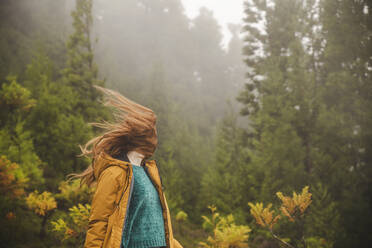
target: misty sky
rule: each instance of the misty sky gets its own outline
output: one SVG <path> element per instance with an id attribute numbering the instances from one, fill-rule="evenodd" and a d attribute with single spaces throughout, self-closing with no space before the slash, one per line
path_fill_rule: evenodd
<path id="1" fill-rule="evenodd" d="M 227 23 L 241 23 L 243 16 L 243 4 L 244 0 L 182 0 L 186 13 L 188 17 L 193 18 L 198 14 L 200 7 L 204 6 L 213 11 L 214 15 L 221 25 L 224 37 L 223 44 L 225 47 L 231 36 L 227 28 Z"/>

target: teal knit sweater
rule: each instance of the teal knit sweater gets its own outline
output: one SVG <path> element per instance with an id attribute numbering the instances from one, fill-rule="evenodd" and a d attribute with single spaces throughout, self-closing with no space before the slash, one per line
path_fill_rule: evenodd
<path id="1" fill-rule="evenodd" d="M 159 247 L 166 246 L 164 224 L 161 205 L 158 193 L 151 181 L 151 180 L 147 175 L 143 166 L 133 165 L 133 178 L 134 182 L 128 211 L 128 215 L 124 225 L 122 241 L 122 247 L 127 248 L 138 248 Z"/>

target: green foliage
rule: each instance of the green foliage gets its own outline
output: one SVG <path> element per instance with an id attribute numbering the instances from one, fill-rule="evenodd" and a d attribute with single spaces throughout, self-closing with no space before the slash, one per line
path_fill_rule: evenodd
<path id="1" fill-rule="evenodd" d="M 181 210 L 182 211 L 178 211 L 178 213 L 177 213 L 175 218 L 176 218 L 177 221 L 184 221 L 182 222 L 186 221 L 188 216 L 186 212 L 185 214 L 185 212 Z"/>
<path id="2" fill-rule="evenodd" d="M 333 246 L 342 247 L 367 247 L 372 242 L 372 238 L 366 227 L 372 225 L 372 211 L 370 198 L 372 173 L 371 160 L 372 156 L 371 149 L 372 118 L 371 105 L 371 51 L 372 43 L 368 36 L 372 32 L 371 19 L 371 5 L 369 1 L 325 1 L 320 4 L 323 10 L 321 18 L 324 28 L 324 37 L 328 44 L 324 49 L 325 70 L 326 72 L 324 80 L 326 89 L 324 99 L 332 112 L 326 118 L 332 117 L 333 126 L 331 132 L 327 129 L 330 138 L 329 142 L 337 145 L 327 148 L 334 162 L 333 171 L 337 172 L 334 176 L 332 182 L 333 187 L 322 180 L 323 186 L 327 187 L 330 197 L 335 204 L 331 203 L 341 217 L 336 240 Z M 334 219 L 330 224 L 335 225 Z"/>
<path id="3" fill-rule="evenodd" d="M 89 204 L 81 205 L 83 204 L 79 204 L 70 208 L 69 209 L 68 219 L 59 218 L 57 221 L 50 221 L 53 226 L 53 231 L 64 241 L 68 244 L 73 245 L 81 245 L 84 243 L 86 231 L 88 224 L 90 209 L 91 208 Z"/>
<path id="4" fill-rule="evenodd" d="M 218 209 L 214 206 L 207 206 L 211 211 L 212 216 L 209 219 L 206 215 L 201 217 L 204 219 L 203 228 L 208 229 L 212 229 L 213 235 L 208 237 L 206 242 L 199 242 L 199 247 L 213 248 L 222 247 L 220 248 L 239 247 L 249 247 L 246 242 L 249 237 L 248 233 L 252 230 L 248 226 L 242 225 L 236 225 L 232 213 L 225 217 L 220 216 L 216 209 Z"/>
<path id="5" fill-rule="evenodd" d="M 59 185 L 59 187 L 60 193 L 55 194 L 55 197 L 68 206 L 72 206 L 77 204 L 86 202 L 86 203 L 90 202 L 92 196 L 96 188 L 92 187 L 88 187 L 85 183 L 81 188 L 80 185 L 80 180 L 74 180 L 72 181 L 61 181 Z"/>
<path id="6" fill-rule="evenodd" d="M 341 227 L 340 229 L 340 215 L 337 204 L 333 199 L 326 186 L 319 182 L 312 189 L 312 197 L 313 201 L 310 207 L 310 212 L 306 216 L 306 232 L 310 234 L 315 237 L 317 236 L 322 238 L 315 239 L 315 238 L 308 242 L 316 244 L 316 242 L 321 243 L 322 246 L 327 247 L 334 247 L 334 240 L 336 240 L 338 235 L 344 235 Z M 311 247 L 311 244 L 308 245 Z"/>
<path id="7" fill-rule="evenodd" d="M 306 210 L 312 201 L 311 198 L 312 194 L 308 192 L 308 186 L 305 186 L 300 194 L 293 192 L 293 198 L 285 196 L 280 192 L 275 193 L 282 202 L 282 206 L 280 209 L 285 216 L 286 216 L 293 222 L 294 220 L 297 216 L 302 218 L 305 210 Z"/>
<path id="8" fill-rule="evenodd" d="M 2 155 L 0 158 L 0 189 L 2 196 L 7 195 L 11 197 L 16 198 L 22 196 L 25 192 L 24 190 L 29 180 L 24 174 L 24 173 L 20 168 L 18 164 L 13 162 L 9 161 L 6 156 Z"/>
<path id="9" fill-rule="evenodd" d="M 154 109 L 158 117 L 159 144 L 155 157 L 159 165 L 170 209 L 183 219 L 182 210 L 188 213 L 187 221 L 175 221 L 175 237 L 181 239 L 185 247 L 195 247 L 198 240 L 205 240 L 200 218 L 208 202 L 214 202 L 222 214 L 234 213 L 237 223 L 244 225 L 253 221 L 247 202 L 270 202 L 274 193 L 280 191 L 287 193 L 299 189 L 304 183 L 311 186 L 313 200 L 303 220 L 307 247 L 367 247 L 372 242 L 370 233 L 371 219 L 372 138 L 371 83 L 371 6 L 369 1 L 327 0 L 282 0 L 268 1 L 254 0 L 245 2 L 244 41 L 239 39 L 239 26 L 229 25 L 232 36 L 228 51 L 222 50 L 220 28 L 212 12 L 204 8 L 192 21 L 185 15 L 180 1 L 97 1 L 94 9 L 90 0 L 68 1 L 27 0 L 0 2 L 0 184 L 1 241 L 11 247 L 21 247 L 20 241 L 34 247 L 76 247 L 82 243 L 84 230 L 78 231 L 86 213 L 77 204 L 89 203 L 90 188 L 79 189 L 77 180 L 68 185 L 64 180 L 67 173 L 83 171 L 90 161 L 75 156 L 80 152 L 78 145 L 96 135 L 86 122 L 110 118 L 99 102 L 100 96 L 91 86 L 104 84 L 97 72 L 108 77 L 108 86 L 141 103 Z M 35 190 L 53 192 L 59 208 L 40 216 L 28 209 L 21 192 L 29 193 Z M 272 226 L 285 242 L 292 243 L 302 238 L 301 229 L 286 216 Z M 271 246 L 271 231 L 261 229 L 250 233 L 253 247 Z M 225 102 L 240 90 L 244 74 L 248 78 L 238 97 L 242 107 L 240 120 L 235 114 L 237 106 L 235 102 L 230 105 Z M 59 223 L 59 238 L 47 236 L 51 217 Z M 279 210 L 274 202 L 270 209 L 260 205 L 260 211 L 271 217 L 271 224 Z M 238 229 L 231 233 L 227 230 L 220 235 L 234 239 Z M 244 42 L 244 68 L 241 64 L 241 47 Z M 68 208 L 75 205 L 75 217 L 69 215 Z M 290 213 L 288 208 L 287 213 L 294 219 L 301 211 Z M 100 43 L 92 43 L 97 33 Z"/>
<path id="10" fill-rule="evenodd" d="M 78 145 L 86 141 L 92 134 L 91 128 L 84 122 L 83 117 L 73 112 L 75 100 L 72 88 L 52 81 L 52 72 L 49 72 L 53 66 L 49 58 L 42 54 L 37 54 L 28 67 L 26 81 L 28 85 L 32 85 L 33 95 L 38 98 L 37 104 L 28 115 L 26 124 L 28 129 L 32 134 L 36 152 L 40 158 L 45 164 L 44 174 L 47 187 L 56 191 L 58 187 L 58 182 L 68 173 L 75 172 L 82 169 L 87 166 L 87 161 L 75 157 L 80 152 Z M 66 156 L 71 158 L 66 160 Z"/>
<path id="11" fill-rule="evenodd" d="M 220 211 L 221 213 L 226 214 L 234 212 L 240 221 L 244 219 L 247 215 L 246 213 L 247 209 L 244 204 L 247 200 L 245 191 L 246 187 L 252 182 L 246 181 L 247 173 L 245 166 L 245 157 L 244 130 L 238 126 L 238 118 L 230 103 L 229 110 L 218 125 L 214 142 L 214 159 L 203 175 L 201 186 L 201 196 L 199 201 L 202 203 L 206 203 L 209 201 L 213 201 Z"/>
<path id="12" fill-rule="evenodd" d="M 273 210 L 271 210 L 272 205 L 270 202 L 264 209 L 263 203 L 259 203 L 253 204 L 249 202 L 248 204 L 251 208 L 251 214 L 255 217 L 257 224 L 261 225 L 263 227 L 267 227 L 272 230 L 274 224 L 280 219 L 280 215 L 274 216 L 275 215 Z"/>
<path id="13" fill-rule="evenodd" d="M 18 84 L 15 77 L 9 76 L 7 79 L 8 83 L 2 84 L 2 88 L 0 92 L 0 105 L 3 112 L 8 113 L 17 114 L 17 112 L 23 112 L 28 110 L 35 105 L 35 100 L 30 98 L 30 91 Z"/>
<path id="14" fill-rule="evenodd" d="M 72 219 L 74 224 L 80 229 L 82 229 L 86 228 L 88 224 L 88 220 L 90 211 L 90 205 L 88 204 L 87 203 L 84 207 L 82 204 L 78 204 L 78 206 L 74 206 L 68 210 L 70 210 L 70 215 Z"/>
<path id="15" fill-rule="evenodd" d="M 324 238 L 316 237 L 308 237 L 310 238 L 306 238 L 306 243 L 308 248 L 329 248 L 333 247 L 333 245 L 327 242 Z"/>
<path id="16" fill-rule="evenodd" d="M 103 96 L 92 86 L 95 85 L 104 86 L 104 81 L 98 79 L 98 68 L 94 61 L 93 49 L 91 44 L 92 22 L 93 24 L 92 11 L 92 0 L 76 0 L 76 9 L 72 11 L 71 15 L 73 19 L 73 25 L 74 31 L 70 36 L 68 41 L 66 44 L 68 55 L 66 67 L 62 70 L 63 77 L 62 82 L 73 88 L 74 97 L 76 101 L 73 106 L 74 111 L 83 117 L 85 121 L 96 121 L 98 117 L 102 117 L 105 113 L 104 109 L 98 100 Z"/>
<path id="17" fill-rule="evenodd" d="M 67 227 L 67 223 L 62 219 L 58 219 L 57 221 L 53 221 L 51 222 L 54 227 L 53 231 L 55 231 L 59 233 L 62 233 L 62 240 L 64 240 L 70 237 L 69 235 L 73 233 L 73 231 Z"/>
<path id="18" fill-rule="evenodd" d="M 344 206 L 348 205 L 345 196 L 361 196 L 360 190 L 370 184 L 370 180 L 361 180 L 360 171 L 356 172 L 355 168 L 365 168 L 362 174 L 368 178 L 371 170 L 367 169 L 370 159 L 366 156 L 369 145 L 362 136 L 370 132 L 370 126 L 364 125 L 369 122 L 370 111 L 366 109 L 370 104 L 370 100 L 365 102 L 365 95 L 355 92 L 371 92 L 370 87 L 366 87 L 369 76 L 361 79 L 360 75 L 370 75 L 370 70 L 366 70 L 367 58 L 366 52 L 367 43 L 363 42 L 366 33 L 371 32 L 367 26 L 369 13 L 366 1 L 357 2 L 343 1 L 309 1 L 288 0 L 271 2 L 255 0 L 244 3 L 246 16 L 244 25 L 245 37 L 244 55 L 247 68 L 247 83 L 237 99 L 244 105 L 240 114 L 247 115 L 251 123 L 248 134 L 249 162 L 247 166 L 252 174 L 253 181 L 251 192 L 255 193 L 259 201 L 270 201 L 270 196 L 280 190 L 287 192 L 305 183 L 314 188 L 319 181 L 326 187 L 329 195 L 327 200 L 318 206 L 319 220 L 313 214 L 311 220 L 318 223 L 318 232 L 309 225 L 309 236 L 322 237 L 324 246 L 348 247 L 352 243 L 364 243 L 368 235 L 362 230 L 357 231 L 360 239 L 346 235 L 344 228 L 355 231 L 349 224 L 337 222 L 338 215 L 351 216 Z M 355 197 L 360 204 L 354 210 L 359 213 L 364 212 L 363 216 L 370 216 L 371 212 L 366 210 L 365 199 Z M 282 233 L 290 233 L 291 241 L 301 236 L 300 229 L 281 227 Z M 331 229 L 337 231 L 338 235 L 324 233 Z M 365 217 L 358 220 L 368 226 Z M 357 190 L 355 185 L 365 185 Z M 263 23 L 262 28 L 258 28 L 258 23 Z"/>
<path id="19" fill-rule="evenodd" d="M 54 197 L 51 192 L 44 191 L 44 192 L 39 194 L 39 193 L 36 189 L 35 191 L 29 194 L 26 198 L 26 200 L 27 206 L 37 214 L 41 216 L 45 216 L 48 212 L 56 208 L 57 208 L 57 203 Z"/>
<path id="20" fill-rule="evenodd" d="M 39 184 L 45 180 L 42 178 L 41 161 L 35 152 L 35 148 L 31 138 L 31 134 L 25 127 L 25 120 L 29 113 L 31 107 L 35 105 L 35 100 L 31 98 L 31 93 L 19 84 L 17 82 L 15 77 L 9 77 L 7 83 L 2 84 L 2 88 L 0 91 L 1 116 L 3 117 L 0 127 L 0 154 L 7 154 L 8 159 L 19 164 L 25 176 L 30 178 L 29 186 L 34 187 Z"/>
<path id="21" fill-rule="evenodd" d="M 280 192 L 275 193 L 282 202 L 280 209 L 281 213 L 275 213 L 275 211 L 271 209 L 273 203 L 269 203 L 267 207 L 263 208 L 263 203 L 247 203 L 251 208 L 250 212 L 260 226 L 269 230 L 273 238 L 288 247 L 298 247 L 299 243 L 303 248 L 307 247 L 306 240 L 307 239 L 304 234 L 304 227 L 303 223 L 304 213 L 312 201 L 311 198 L 312 194 L 308 192 L 308 186 L 305 186 L 300 194 L 294 192 L 292 197 L 285 196 Z M 287 217 L 291 222 L 295 222 L 299 223 L 297 227 L 302 233 L 300 240 L 293 240 L 294 244 L 291 245 L 289 239 L 282 238 L 275 234 L 273 230 L 275 224 L 283 218 L 283 216 Z"/>

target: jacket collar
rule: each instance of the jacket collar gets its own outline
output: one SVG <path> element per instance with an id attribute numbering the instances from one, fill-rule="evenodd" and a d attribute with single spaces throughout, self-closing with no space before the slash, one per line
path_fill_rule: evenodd
<path id="1" fill-rule="evenodd" d="M 111 166 L 118 166 L 126 170 L 131 166 L 131 164 L 126 154 L 124 153 L 121 155 L 117 157 L 113 157 L 107 153 L 103 151 L 102 151 L 96 158 L 94 162 L 94 175 L 96 179 L 98 179 L 101 173 L 107 168 Z M 157 165 L 155 165 L 155 160 L 147 160 L 143 159 L 141 163 L 141 165 L 148 167 L 152 167 Z"/>

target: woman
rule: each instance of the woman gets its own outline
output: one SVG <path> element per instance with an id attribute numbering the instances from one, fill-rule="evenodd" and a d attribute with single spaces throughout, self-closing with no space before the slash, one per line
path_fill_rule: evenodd
<path id="1" fill-rule="evenodd" d="M 97 187 L 92 201 L 88 227 L 84 248 L 102 247 L 107 248 L 137 248 L 154 247 L 183 248 L 173 236 L 170 214 L 164 193 L 159 172 L 155 160 L 146 160 L 154 154 L 157 145 L 156 116 L 153 111 L 130 100 L 115 91 L 96 86 L 94 86 L 105 94 L 107 100 L 104 105 L 114 107 L 115 123 L 91 123 L 95 126 L 105 129 L 104 134 L 87 142 L 84 147 L 80 147 L 83 155 L 91 157 L 93 162 L 82 174 L 70 174 L 75 178 L 81 178 L 81 184 L 85 183 L 89 186 L 95 184 Z M 92 150 L 87 149 L 91 144 Z"/>

